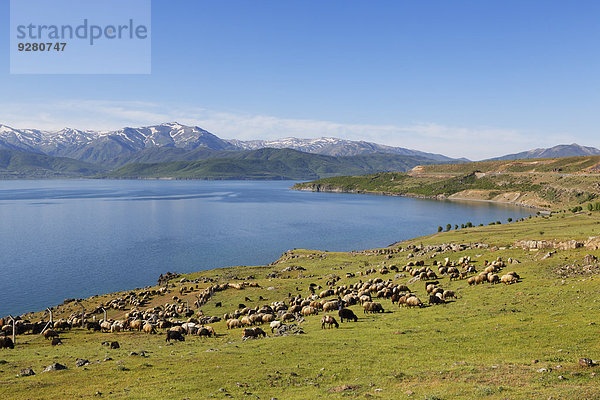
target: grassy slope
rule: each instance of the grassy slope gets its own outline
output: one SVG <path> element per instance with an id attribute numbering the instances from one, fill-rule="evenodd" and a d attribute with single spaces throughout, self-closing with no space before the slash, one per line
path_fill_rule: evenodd
<path id="1" fill-rule="evenodd" d="M 505 161 L 491 161 L 459 164 L 418 166 L 408 173 L 383 173 L 361 176 L 349 176 L 329 178 L 298 184 L 293 188 L 307 190 L 379 193 L 433 197 L 438 196 L 483 200 L 504 201 L 540 207 L 552 208 L 577 205 L 596 199 L 600 196 L 598 170 L 600 163 L 600 156 L 587 156 L 550 159 Z"/>
<path id="2" fill-rule="evenodd" d="M 365 316 L 358 305 L 352 307 L 360 318 L 358 323 L 345 323 L 337 330 L 320 329 L 320 315 L 308 317 L 303 325 L 306 335 L 267 338 L 242 342 L 240 329 L 227 331 L 223 322 L 212 324 L 220 336 L 208 339 L 189 337 L 182 343 L 165 347 L 164 336 L 135 333 L 96 334 L 77 329 L 62 334 L 64 345 L 54 348 L 39 335 L 18 336 L 18 349 L 0 351 L 0 393 L 0 398 L 91 398 L 99 390 L 104 397 L 129 399 L 168 398 L 266 398 L 293 399 L 354 397 L 439 399 L 592 398 L 600 396 L 599 376 L 577 365 L 578 357 L 600 358 L 599 327 L 597 299 L 600 292 L 599 276 L 579 276 L 562 279 L 553 271 L 557 266 L 581 261 L 586 253 L 600 256 L 600 252 L 583 249 L 560 251 L 551 258 L 539 261 L 543 253 L 503 247 L 519 239 L 584 239 L 600 232 L 600 213 L 571 215 L 563 213 L 549 217 L 539 217 L 517 223 L 466 229 L 417 238 L 405 243 L 423 244 L 487 242 L 500 247 L 438 254 L 436 260 L 471 255 L 479 271 L 484 259 L 516 257 L 521 263 L 506 268 L 518 272 L 523 279 L 515 285 L 482 285 L 470 287 L 465 281 L 449 281 L 447 277 L 440 278 L 442 287 L 457 290 L 459 298 L 448 305 L 415 309 L 398 308 L 386 300 L 381 301 L 388 313 Z M 252 275 L 262 287 L 218 292 L 202 310 L 207 315 L 220 315 L 234 310 L 240 301 L 254 307 L 260 294 L 270 301 L 285 299 L 289 292 L 307 294 L 307 285 L 312 281 L 323 286 L 331 274 L 342 276 L 341 284 L 353 283 L 362 278 L 346 278 L 344 273 L 361 271 L 384 264 L 405 265 L 409 252 L 400 252 L 389 260 L 382 255 L 319 252 L 296 249 L 292 254 L 305 256 L 269 266 L 226 268 L 191 274 L 189 278 L 212 277 L 226 282 Z M 289 265 L 302 265 L 307 271 L 283 273 L 280 278 L 266 279 L 268 273 L 281 270 Z M 58 361 L 70 367 L 66 371 L 41 373 L 43 366 Z M 113 360 L 78 368 L 74 367 L 75 359 L 103 360 L 108 354 Z M 38 375 L 24 378 L 14 376 L 24 367 L 32 367 Z M 110 351 L 99 342 L 118 339 L 122 348 Z M 89 299 L 84 302 L 89 308 L 119 293 Z M 171 301 L 174 292 L 154 298 L 150 305 Z M 329 391 L 342 385 L 354 385 L 354 389 L 339 393 Z M 410 286 L 424 300 L 423 282 Z M 150 351 L 150 357 L 128 356 L 130 351 Z M 394 274 L 382 275 L 376 273 L 362 279 L 375 277 L 394 278 Z M 65 315 L 78 309 L 73 306 L 63 306 Z M 121 317 L 123 312 L 112 311 L 110 317 Z M 552 368 L 552 372 L 535 372 L 542 368 Z M 217 301 L 223 302 L 223 308 L 214 308 Z M 432 258 L 424 257 L 426 265 L 431 265 Z M 245 302 L 246 295 L 255 301 Z"/>
<path id="3" fill-rule="evenodd" d="M 347 157 L 335 157 L 301 152 L 289 149 L 262 149 L 253 151 L 233 152 L 223 152 L 212 154 L 210 158 L 193 161 L 177 161 L 154 163 L 134 163 L 126 165 L 109 173 L 105 177 L 114 178 L 160 178 L 201 179 L 311 179 L 348 174 L 361 174 L 379 171 L 405 171 L 421 163 L 432 163 L 432 160 L 420 157 L 389 154 L 375 154 Z"/>
<path id="4" fill-rule="evenodd" d="M 95 165 L 73 159 L 61 157 L 55 157 L 32 153 L 10 150 L 0 150 L 0 179 L 35 178 L 45 178 L 78 177 L 96 174 L 104 171 L 104 169 Z"/>

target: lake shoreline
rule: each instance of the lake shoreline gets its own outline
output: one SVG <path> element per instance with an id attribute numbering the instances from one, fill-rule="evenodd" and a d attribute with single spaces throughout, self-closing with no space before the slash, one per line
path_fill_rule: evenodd
<path id="1" fill-rule="evenodd" d="M 404 194 L 391 192 L 379 191 L 355 190 L 356 189 L 346 190 L 339 188 L 324 188 L 318 187 L 315 189 L 314 185 L 313 187 L 290 187 L 291 190 L 310 192 L 337 193 L 357 194 L 364 195 L 372 195 L 396 197 L 400 197 L 420 199 L 457 201 L 478 202 L 482 202 L 496 204 L 503 204 L 538 210 L 549 211 L 544 208 L 517 202 L 502 201 L 479 199 L 456 197 L 450 197 L 443 195 L 428 196 L 424 195 L 408 194 Z"/>

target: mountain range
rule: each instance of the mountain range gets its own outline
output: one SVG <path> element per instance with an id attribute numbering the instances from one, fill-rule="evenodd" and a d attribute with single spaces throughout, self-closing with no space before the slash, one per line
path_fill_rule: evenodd
<path id="1" fill-rule="evenodd" d="M 0 178 L 97 176 L 127 178 L 160 177 L 211 179 L 312 179 L 340 175 L 355 175 L 389 171 L 406 171 L 417 165 L 469 162 L 466 158 L 455 159 L 444 155 L 362 141 L 355 141 L 327 137 L 312 139 L 288 138 L 273 140 L 225 140 L 197 126 L 187 126 L 175 122 L 137 128 L 128 127 L 112 131 L 95 131 L 66 128 L 58 131 L 49 131 L 33 129 L 17 129 L 0 124 Z M 556 146 L 550 149 L 539 149 L 493 158 L 497 160 L 600 154 L 598 149 L 573 144 Z"/>
<path id="2" fill-rule="evenodd" d="M 539 148 L 514 154 L 510 154 L 490 159 L 487 161 L 513 160 L 522 159 L 543 158 L 566 157 L 596 155 L 600 155 L 600 150 L 596 148 L 583 146 L 574 143 L 569 145 L 559 145 L 549 148 Z"/>
<path id="3" fill-rule="evenodd" d="M 188 151 L 203 149 L 222 151 L 256 150 L 263 148 L 288 148 L 309 153 L 334 156 L 349 156 L 382 153 L 422 157 L 442 162 L 456 160 L 443 155 L 361 141 L 353 141 L 335 138 L 302 139 L 288 138 L 277 140 L 256 140 L 250 141 L 224 140 L 205 130 L 195 126 L 187 126 L 177 123 L 167 123 L 158 125 L 136 128 L 129 127 L 114 131 L 103 132 L 93 131 L 85 131 L 68 128 L 57 131 L 44 131 L 32 129 L 16 129 L 0 124 L 0 149 L 17 150 L 54 156 L 67 157 L 108 167 L 123 165 L 140 157 L 138 152 L 155 149 L 182 149 Z M 144 156 L 147 162 L 161 161 L 169 151 L 163 152 L 148 151 Z M 168 157 L 185 159 L 193 157 L 180 150 L 171 153 Z M 150 159 L 152 154 L 160 155 L 156 161 Z"/>

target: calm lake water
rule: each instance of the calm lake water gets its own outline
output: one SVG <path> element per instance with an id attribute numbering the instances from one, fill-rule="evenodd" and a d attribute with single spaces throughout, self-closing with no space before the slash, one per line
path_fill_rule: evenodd
<path id="1" fill-rule="evenodd" d="M 287 181 L 129 181 L 89 180 L 46 181 L 0 181 L 0 316 L 40 310 L 60 303 L 66 298 L 76 298 L 156 284 L 159 274 L 169 271 L 188 272 L 235 265 L 260 265 L 272 262 L 288 249 L 297 248 L 343 251 L 382 247 L 400 240 L 436 232 L 438 225 L 472 222 L 476 224 L 531 215 L 531 209 L 474 202 L 458 202 L 364 195 L 300 192 L 287 189 L 294 183 Z"/>

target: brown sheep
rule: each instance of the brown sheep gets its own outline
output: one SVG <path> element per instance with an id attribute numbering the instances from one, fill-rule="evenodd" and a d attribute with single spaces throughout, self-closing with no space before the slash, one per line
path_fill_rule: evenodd
<path id="1" fill-rule="evenodd" d="M 239 319 L 230 319 L 226 322 L 227 325 L 227 329 L 240 328 L 242 325 Z"/>
<path id="2" fill-rule="evenodd" d="M 509 271 L 511 272 L 507 272 L 506 275 L 511 275 L 517 279 L 517 280 L 521 278 L 520 277 L 515 271 Z"/>
<path id="3" fill-rule="evenodd" d="M 266 337 L 266 333 L 260 328 L 258 327 L 254 327 L 256 328 L 244 328 L 242 337 L 243 339 L 252 338 L 257 338 L 260 336 Z"/>
<path id="4" fill-rule="evenodd" d="M 156 329 L 155 328 L 152 324 L 147 322 L 147 323 L 144 324 L 142 329 L 145 333 L 150 334 L 154 334 L 156 333 Z"/>
<path id="5" fill-rule="evenodd" d="M 169 327 L 168 332 L 178 332 L 183 335 L 184 334 L 186 333 L 186 329 L 181 326 L 174 326 L 170 328 Z"/>
<path id="6" fill-rule="evenodd" d="M 323 311 L 325 312 L 337 310 L 339 308 L 339 304 L 337 300 L 332 300 L 334 301 L 329 301 L 324 304 L 323 307 Z"/>
<path id="7" fill-rule="evenodd" d="M 322 329 L 324 329 L 326 324 L 327 324 L 329 328 L 331 328 L 333 324 L 336 328 L 339 328 L 339 325 L 335 318 L 329 315 L 324 315 L 321 320 L 322 325 Z"/>
<path id="8" fill-rule="evenodd" d="M 301 312 L 302 315 L 307 316 L 315 314 L 316 316 L 317 312 L 315 308 L 310 306 L 307 306 L 303 308 Z"/>
<path id="9" fill-rule="evenodd" d="M 53 338 L 55 337 L 59 337 L 59 333 L 53 330 L 46 330 L 43 334 L 44 338 L 47 339 Z"/>
<path id="10" fill-rule="evenodd" d="M 380 312 L 384 312 L 384 310 L 381 304 L 382 303 L 367 302 L 363 304 L 364 313 L 368 313 L 369 312 L 373 313 Z"/>
<path id="11" fill-rule="evenodd" d="M 442 296 L 444 300 L 446 300 L 450 298 L 457 298 L 456 294 L 454 291 L 450 290 L 444 290 Z"/>
<path id="12" fill-rule="evenodd" d="M 141 331 L 143 326 L 141 320 L 135 320 L 130 322 L 129 327 L 132 331 L 133 330 Z"/>
<path id="13" fill-rule="evenodd" d="M 500 281 L 501 283 L 510 284 L 516 283 L 518 281 L 517 278 L 512 275 L 506 274 L 508 275 L 503 275 L 500 279 Z"/>
<path id="14" fill-rule="evenodd" d="M 273 314 L 264 314 L 262 317 L 262 322 L 265 323 L 271 322 L 274 321 L 275 317 Z"/>
<path id="15" fill-rule="evenodd" d="M 495 284 L 500 282 L 499 276 L 496 274 L 489 274 L 487 277 L 488 281 L 492 284 Z"/>
<path id="16" fill-rule="evenodd" d="M 286 313 L 281 317 L 282 321 L 292 321 L 296 319 L 296 317 L 291 313 Z"/>
<path id="17" fill-rule="evenodd" d="M 406 305 L 409 307 L 422 307 L 423 305 L 423 304 L 420 299 L 415 296 L 409 296 L 405 301 Z"/>

